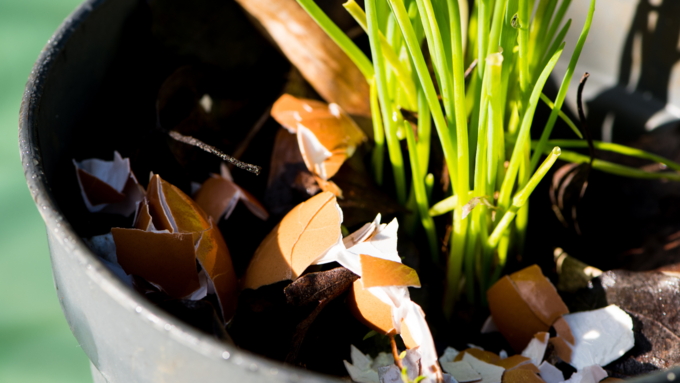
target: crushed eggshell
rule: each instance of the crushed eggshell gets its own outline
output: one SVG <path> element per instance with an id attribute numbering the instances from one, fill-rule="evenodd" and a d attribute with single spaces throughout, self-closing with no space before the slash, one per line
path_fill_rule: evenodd
<path id="1" fill-rule="evenodd" d="M 611 305 L 601 309 L 564 315 L 564 319 L 568 324 L 575 339 L 572 351 L 570 364 L 578 370 L 594 365 L 603 366 L 608 364 L 621 357 L 634 346 L 633 322 L 630 316 L 616 305 Z"/>
<path id="2" fill-rule="evenodd" d="M 403 383 L 401 372 L 397 366 L 393 364 L 394 365 L 380 367 L 378 370 L 379 382 L 382 383 Z"/>
<path id="3" fill-rule="evenodd" d="M 544 383 L 544 381 L 535 373 L 531 371 L 522 369 L 514 369 L 516 370 L 506 371 L 502 379 L 502 383 Z"/>
<path id="4" fill-rule="evenodd" d="M 76 170 L 76 174 L 83 199 L 87 209 L 91 212 L 98 212 L 130 216 L 136 209 L 137 203 L 144 198 L 144 190 L 139 184 L 131 169 L 129 159 L 123 159 L 116 150 L 113 161 L 106 161 L 98 159 L 87 159 L 80 162 L 72 160 Z"/>
<path id="5" fill-rule="evenodd" d="M 469 363 L 464 361 L 460 361 L 456 362 L 441 362 L 441 366 L 443 370 L 452 376 L 457 381 L 460 383 L 464 383 L 478 381 L 482 379 L 481 375 L 475 371 Z"/>
<path id="6" fill-rule="evenodd" d="M 563 372 L 551 364 L 545 361 L 538 366 L 540 371 L 540 375 L 543 380 L 547 383 L 562 383 L 564 380 L 564 376 Z"/>
<path id="7" fill-rule="evenodd" d="M 530 359 L 534 365 L 539 365 L 543 359 L 545 354 L 546 349 L 549 342 L 549 332 L 540 332 L 536 333 L 527 346 L 522 352 L 521 355 Z"/>
<path id="8" fill-rule="evenodd" d="M 498 360 L 494 364 L 504 368 L 507 370 L 511 370 L 525 366 L 533 366 L 535 369 L 535 366 L 531 359 L 520 355 L 514 355 L 507 358 Z M 533 371 L 533 368 L 529 367 L 529 369 Z"/>
<path id="9" fill-rule="evenodd" d="M 306 268 L 322 257 L 342 239 L 341 229 L 342 213 L 333 194 L 328 192 L 323 192 L 294 207 L 268 235 L 256 250 L 244 276 L 242 280 L 243 288 L 257 289 L 262 286 L 286 280 L 293 280 L 303 273 Z"/>
<path id="10" fill-rule="evenodd" d="M 265 208 L 257 199 L 244 189 L 237 185 L 234 181 L 227 166 L 222 162 L 220 175 L 212 174 L 200 187 L 194 194 L 194 199 L 199 206 L 212 218 L 214 222 L 219 222 L 220 218 L 228 219 L 239 201 L 243 202 L 250 212 L 262 220 L 267 220 L 269 215 Z"/>
<path id="11" fill-rule="evenodd" d="M 300 99 L 288 94 L 284 94 L 274 103 L 271 113 L 273 118 L 292 133 L 297 134 L 298 142 L 303 159 L 308 169 L 322 180 L 327 181 L 337 172 L 346 159 L 352 156 L 358 146 L 367 139 L 364 133 L 344 111 L 335 103 L 328 104 L 319 101 L 307 99 Z"/>
<path id="12" fill-rule="evenodd" d="M 474 370 L 482 377 L 481 383 L 501 383 L 503 374 L 505 370 L 503 367 L 498 366 L 480 360 L 475 357 L 469 353 L 465 353 L 462 361 L 469 363 Z"/>
<path id="13" fill-rule="evenodd" d="M 351 351 L 350 355 L 352 362 L 351 364 L 345 360 L 343 362 L 348 373 L 353 381 L 359 383 L 379 383 L 379 379 L 378 372 L 370 367 L 372 363 L 370 356 L 364 354 L 353 345 L 351 345 Z"/>
<path id="14" fill-rule="evenodd" d="M 453 362 L 456 357 L 459 353 L 459 351 L 454 348 L 450 347 L 447 347 L 442 355 L 439 359 L 440 364 L 448 362 Z"/>
<path id="15" fill-rule="evenodd" d="M 462 361 L 465 354 L 469 354 L 482 361 L 487 363 L 496 364 L 501 361 L 501 357 L 496 354 L 482 349 L 477 347 L 471 347 L 460 352 L 454 359 L 454 361 Z"/>
<path id="16" fill-rule="evenodd" d="M 493 320 L 499 330 L 517 352 L 524 349 L 531 340 L 534 334 L 541 332 L 547 332 L 554 322 L 564 314 L 568 313 L 568 310 L 555 288 L 543 274 L 538 266 L 534 265 L 499 279 L 487 292 L 487 297 Z"/>
<path id="17" fill-rule="evenodd" d="M 419 278 L 415 270 L 399 262 L 395 262 L 390 260 L 360 254 L 361 263 L 363 287 L 366 288 L 382 286 L 402 286 L 421 287 Z"/>
<path id="18" fill-rule="evenodd" d="M 139 204 L 134 229 L 113 228 L 112 232 L 116 246 L 118 261 L 127 274 L 140 276 L 175 298 L 200 299 L 210 290 L 216 293 L 224 321 L 229 321 L 235 312 L 237 301 L 237 281 L 228 249 L 221 234 L 213 222 L 196 203 L 179 189 L 155 174 L 149 182 L 147 198 Z M 199 277 L 196 261 L 209 278 L 202 286 Z"/>
<path id="19" fill-rule="evenodd" d="M 112 232 L 116 246 L 117 260 L 128 275 L 137 275 L 158 286 L 170 296 L 177 299 L 181 299 L 190 295 L 200 287 L 196 265 L 194 242 L 192 233 L 153 232 L 136 229 L 112 228 Z"/>
<path id="20" fill-rule="evenodd" d="M 549 338 L 549 342 L 553 348 L 554 352 L 559 358 L 565 362 L 570 363 L 572 359 L 573 350 L 571 345 L 562 338 L 558 336 L 556 337 Z"/>
<path id="21" fill-rule="evenodd" d="M 570 344 L 574 346 L 575 339 L 569 325 L 563 317 L 561 317 L 555 321 L 552 326 L 555 330 L 556 334 Z"/>

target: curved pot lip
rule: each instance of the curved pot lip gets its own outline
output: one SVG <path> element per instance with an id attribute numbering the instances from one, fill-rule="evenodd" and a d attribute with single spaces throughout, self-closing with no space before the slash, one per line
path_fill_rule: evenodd
<path id="1" fill-rule="evenodd" d="M 27 82 L 21 102 L 19 125 L 19 145 L 23 169 L 30 193 L 52 237 L 74 257 L 91 280 L 119 304 L 129 311 L 139 313 L 139 318 L 147 322 L 158 331 L 167 332 L 170 337 L 187 347 L 212 359 L 230 362 L 241 369 L 251 372 L 257 372 L 291 381 L 341 381 L 332 377 L 290 366 L 268 359 L 226 343 L 222 343 L 184 323 L 180 320 L 145 301 L 140 295 L 123 284 L 99 259 L 76 233 L 56 203 L 45 175 L 35 118 L 39 108 L 45 82 L 52 69 L 53 62 L 67 44 L 70 37 L 88 16 L 109 0 L 86 0 L 66 18 L 44 47 L 35 63 Z"/>

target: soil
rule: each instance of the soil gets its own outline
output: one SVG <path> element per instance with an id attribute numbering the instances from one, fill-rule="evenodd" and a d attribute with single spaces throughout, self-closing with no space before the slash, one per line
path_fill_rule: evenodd
<path id="1" fill-rule="evenodd" d="M 211 172 L 219 173 L 219 158 L 171 140 L 156 127 L 194 136 L 229 153 L 242 150 L 241 160 L 263 166 L 260 177 L 237 169 L 232 172 L 236 182 L 265 204 L 272 217 L 264 223 L 238 204 L 230 219 L 218 223 L 231 252 L 237 274 L 242 276 L 257 245 L 290 208 L 308 198 L 309 177 L 302 162 L 293 156 L 285 161 L 276 157 L 272 168 L 272 153 L 283 132 L 272 118 L 261 119 L 289 81 L 292 72 L 289 62 L 252 26 L 239 7 L 231 1 L 187 2 L 180 0 L 142 2 L 126 23 L 115 59 L 77 127 L 82 145 L 72 144 L 69 158 L 62 158 L 54 165 L 58 172 L 51 184 L 61 185 L 53 191 L 68 220 L 83 238 L 106 233 L 113 227 L 130 227 L 132 219 L 88 213 L 82 203 L 70 158 L 109 158 L 115 149 L 130 159 L 136 176 L 144 185 L 151 170 L 189 194 L 192 182 L 203 182 Z M 600 269 L 648 270 L 680 262 L 680 189 L 679 183 L 628 179 L 592 171 L 585 197 L 577 202 L 580 236 L 572 225 L 564 227 L 552 211 L 547 182 L 540 184 L 531 199 L 530 222 L 525 249 L 508 263 L 508 273 L 535 263 L 556 283 L 552 249 L 560 247 L 573 256 Z M 489 309 L 462 301 L 457 306 L 455 316 L 450 322 L 444 319 L 440 306 L 445 276 L 443 263 L 431 263 L 424 235 L 420 229 L 415 237 L 400 236 L 399 251 L 405 263 L 417 270 L 424 287 L 411 290 L 413 300 L 424 308 L 439 352 L 449 345 L 462 350 L 470 342 L 495 352 L 511 349 L 500 334 L 478 334 Z M 228 330 L 236 345 L 277 360 L 286 360 L 297 325 L 315 309 L 308 305 L 298 307 L 287 304 L 283 290 L 287 282 L 241 293 L 238 312 Z M 328 303 L 308 329 L 294 364 L 332 375 L 347 376 L 342 360 L 349 360 L 350 343 L 367 353 L 389 350 L 389 339 L 380 335 L 363 339 L 369 330 L 351 315 L 344 305 L 345 292 Z M 369 151 L 362 147 L 334 178 L 347 197 L 339 202 L 345 214 L 345 225 L 350 232 L 382 212 L 384 223 L 407 212 L 396 204 L 393 189 L 376 187 L 365 168 Z M 152 301 L 196 327 L 221 339 L 226 337 L 215 329 L 210 303 L 172 303 L 149 296 Z M 680 131 L 678 126 L 668 126 L 626 143 L 680 161 Z M 435 144 L 430 170 L 440 179 L 442 159 Z M 206 93 L 212 98 L 212 108 L 207 113 L 198 102 Z M 444 216 L 435 220 L 443 239 L 449 218 Z M 599 153 L 602 158 L 637 166 L 644 165 L 624 158 L 610 158 Z M 568 136 L 568 129 L 559 122 L 553 137 Z M 247 147 L 239 146 L 256 125 L 258 127 Z M 536 120 L 547 119 L 548 108 L 539 107 Z M 434 201 L 445 195 L 440 185 L 435 187 Z M 309 271 L 326 271 L 338 265 L 330 265 Z M 598 299 L 615 302 L 608 292 Z M 394 184 L 387 171 L 384 185 Z M 648 340 L 655 341 L 656 333 L 646 332 Z M 624 366 L 619 368 L 620 375 L 630 375 Z M 642 373 L 657 367 L 639 369 Z"/>

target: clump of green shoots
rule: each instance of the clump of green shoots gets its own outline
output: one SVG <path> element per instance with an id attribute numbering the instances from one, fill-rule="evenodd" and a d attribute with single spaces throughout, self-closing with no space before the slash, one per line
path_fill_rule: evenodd
<path id="1" fill-rule="evenodd" d="M 444 301 L 444 313 L 450 315 L 464 280 L 467 299 L 472 302 L 478 297 L 484 300 L 486 289 L 499 277 L 511 248 L 521 248 L 527 227 L 528 197 L 558 158 L 574 162 L 590 162 L 590 157 L 559 148 L 582 148 L 587 146 L 576 126 L 560 111 L 593 18 L 595 0 L 591 1 L 588 15 L 556 99 L 552 101 L 542 93 L 547 79 L 565 48 L 564 38 L 572 21 L 562 22 L 571 0 L 477 0 L 468 21 L 468 0 L 364 0 L 365 10 L 353 0 L 343 5 L 366 32 L 370 42 L 371 60 L 310 0 L 297 0 L 357 65 L 370 85 L 374 140 L 372 166 L 377 182 L 382 185 L 384 169 L 383 158 L 386 144 L 398 200 L 416 212 L 426 232 L 433 259 L 438 261 L 439 249 L 433 216 L 453 212 L 453 225 L 447 265 L 447 284 Z M 430 198 L 434 177 L 429 173 L 431 124 L 432 120 L 442 148 L 452 188 L 450 197 L 432 206 Z M 595 159 L 592 168 L 632 177 L 680 179 L 679 173 L 651 173 Z M 594 142 L 596 148 L 658 161 L 675 170 L 680 170 L 680 166 L 648 153 L 614 144 Z M 530 136 L 534 114 L 540 100 L 553 109 L 539 140 L 532 143 Z M 557 117 L 565 120 L 579 139 L 549 141 Z M 412 181 L 407 191 L 406 166 L 400 141 L 406 139 Z M 406 113 L 418 116 L 416 133 L 405 117 Z M 428 69 L 427 50 L 434 74 Z"/>

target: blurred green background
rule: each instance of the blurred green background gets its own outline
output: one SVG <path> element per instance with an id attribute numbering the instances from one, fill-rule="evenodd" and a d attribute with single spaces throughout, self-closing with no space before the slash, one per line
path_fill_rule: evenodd
<path id="1" fill-rule="evenodd" d="M 88 360 L 70 331 L 58 303 L 52 277 L 45 228 L 26 186 L 19 156 L 17 133 L 19 111 L 23 90 L 31 69 L 41 50 L 66 16 L 72 12 L 82 0 L 0 0 L 0 382 L 17 383 L 61 383 L 92 382 Z"/>

